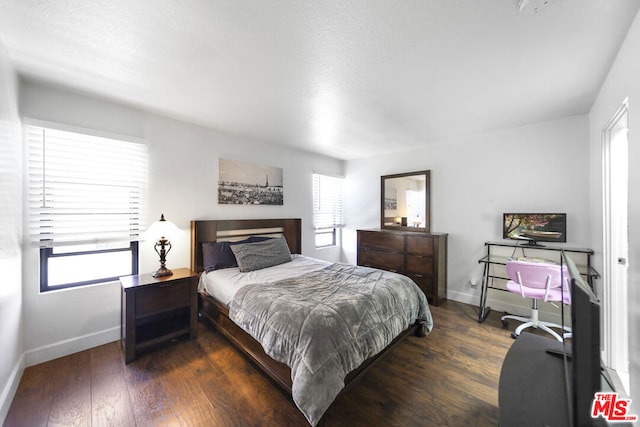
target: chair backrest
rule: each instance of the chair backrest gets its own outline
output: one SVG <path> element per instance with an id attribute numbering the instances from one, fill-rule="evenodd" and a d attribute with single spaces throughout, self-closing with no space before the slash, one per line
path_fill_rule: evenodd
<path id="1" fill-rule="evenodd" d="M 566 285 L 565 290 L 569 289 L 570 278 L 568 270 L 566 265 L 561 266 L 557 264 L 538 262 L 533 262 L 513 260 L 508 260 L 506 266 L 508 275 L 511 280 L 526 287 L 533 288 L 540 288 L 544 289 L 546 287 L 548 278 L 550 277 L 550 289 L 561 287 L 561 279 L 564 279 Z"/>

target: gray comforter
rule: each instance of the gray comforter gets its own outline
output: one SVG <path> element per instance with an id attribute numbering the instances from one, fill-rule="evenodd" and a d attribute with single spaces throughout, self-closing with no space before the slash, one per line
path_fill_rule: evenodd
<path id="1" fill-rule="evenodd" d="M 432 319 L 425 296 L 412 280 L 402 275 L 369 268 L 342 264 L 333 264 L 323 269 L 296 278 L 270 283 L 243 286 L 236 294 L 230 305 L 230 319 L 260 342 L 269 356 L 288 365 L 292 372 L 292 393 L 294 401 L 311 425 L 316 425 L 342 388 L 346 375 L 388 345 L 393 339 L 417 320 L 427 326 L 427 331 L 432 330 Z"/>

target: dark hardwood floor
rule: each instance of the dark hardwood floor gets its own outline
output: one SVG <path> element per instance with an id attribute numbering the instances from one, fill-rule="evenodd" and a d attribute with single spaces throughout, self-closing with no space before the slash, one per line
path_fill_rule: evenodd
<path id="1" fill-rule="evenodd" d="M 220 334 L 200 321 L 197 340 L 175 342 L 143 355 L 133 363 L 125 366 L 120 342 L 115 342 L 38 365 L 26 369 L 5 422 L 5 426 L 195 426 L 308 426 L 298 409 Z M 427 338 L 411 337 L 402 342 L 357 383 L 339 396 L 321 421 L 321 426 L 498 426 L 498 383 L 502 360 L 513 341 L 500 322 L 500 313 L 492 312 L 484 323 L 477 323 L 477 307 L 446 300 L 440 307 L 431 307 L 436 327 Z"/>

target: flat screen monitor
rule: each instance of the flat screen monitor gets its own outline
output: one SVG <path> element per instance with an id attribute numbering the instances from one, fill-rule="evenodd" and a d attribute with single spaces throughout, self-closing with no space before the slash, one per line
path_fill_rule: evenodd
<path id="1" fill-rule="evenodd" d="M 567 218 L 566 213 L 503 213 L 503 239 L 517 240 L 530 245 L 536 245 L 540 242 L 549 242 L 566 243 L 566 234 Z"/>

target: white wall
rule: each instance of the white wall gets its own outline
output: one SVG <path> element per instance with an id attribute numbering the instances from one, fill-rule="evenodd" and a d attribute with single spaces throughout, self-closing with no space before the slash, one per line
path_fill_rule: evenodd
<path id="1" fill-rule="evenodd" d="M 149 113 L 140 110 L 32 81 L 23 81 L 21 87 L 21 113 L 24 118 L 50 121 L 108 133 L 144 138 L 149 144 L 150 166 L 149 197 L 149 224 L 163 213 L 181 229 L 181 235 L 172 239 L 173 248 L 168 256 L 168 268 L 189 267 L 189 221 L 195 219 L 224 219 L 301 217 L 303 222 L 303 254 L 334 261 L 340 260 L 340 249 L 315 250 L 312 223 L 312 171 L 342 176 L 344 165 L 342 161 L 276 145 L 231 135 Z M 30 365 L 75 351 L 118 339 L 120 334 L 120 289 L 117 283 L 42 293 L 38 290 L 38 250 L 27 246 L 24 250 L 24 303 L 26 364 Z M 238 206 L 217 204 L 218 157 L 282 167 L 284 175 L 284 206 Z M 157 269 L 158 259 L 150 241 L 141 245 L 140 271 L 147 272 Z"/>
<path id="2" fill-rule="evenodd" d="M 591 138 L 590 192 L 592 224 L 592 245 L 597 252 L 598 266 L 601 266 L 603 233 L 602 228 L 602 148 L 601 133 L 606 124 L 619 107 L 625 98 L 629 97 L 629 122 L 630 126 L 629 141 L 629 203 L 628 210 L 629 228 L 629 263 L 628 267 L 629 283 L 628 291 L 630 379 L 633 414 L 640 414 L 640 330 L 638 326 L 640 322 L 640 170 L 637 166 L 640 162 L 640 55 L 640 15 L 637 15 L 626 38 L 590 112 Z"/>
<path id="3" fill-rule="evenodd" d="M 2 274 L 0 285 L 0 423 L 1 425 L 7 413 L 24 368 L 22 356 L 23 352 L 22 302 L 21 281 L 22 178 L 21 165 L 21 129 L 18 116 L 18 85 L 14 70 L 4 46 L 0 39 L 0 270 Z"/>
<path id="4" fill-rule="evenodd" d="M 589 129 L 587 115 L 573 117 L 430 145 L 420 149 L 347 162 L 346 199 L 345 207 L 347 222 L 344 241 L 346 259 L 353 263 L 356 259 L 356 229 L 361 228 L 379 228 L 380 175 L 425 170 L 431 170 L 431 231 L 448 233 L 448 298 L 478 306 L 480 287 L 471 287 L 469 282 L 472 277 L 480 282 L 483 267 L 478 262 L 485 252 L 484 241 L 501 241 L 502 212 L 566 212 L 568 217 L 567 246 L 588 247 L 590 243 L 589 202 Z M 489 291 L 489 305 L 494 308 L 529 315 L 530 302 L 499 291 Z"/>

